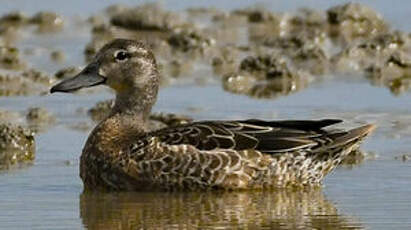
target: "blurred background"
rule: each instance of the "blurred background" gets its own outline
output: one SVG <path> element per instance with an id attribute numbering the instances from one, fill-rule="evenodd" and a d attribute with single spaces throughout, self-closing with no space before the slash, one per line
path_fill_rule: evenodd
<path id="1" fill-rule="evenodd" d="M 410 185 L 411 181 L 411 71 L 411 25 L 408 21 L 411 4 L 405 1 L 311 1 L 261 1 L 252 4 L 248 1 L 101 1 L 1 0 L 0 7 L 0 229 L 273 229 L 411 229 Z M 339 118 L 345 121 L 339 128 L 347 128 L 374 122 L 378 127 L 376 132 L 334 172 L 325 178 L 324 187 L 303 190 L 259 191 L 224 193 L 129 193 L 85 194 L 78 173 L 80 153 L 89 132 L 105 116 L 112 106 L 113 92 L 103 87 L 83 90 L 74 94 L 48 94 L 51 85 L 80 71 L 105 43 L 118 37 L 142 40 L 150 45 L 155 53 L 161 74 L 161 87 L 158 101 L 151 117 L 154 129 L 193 120 L 230 119 L 304 119 Z"/>

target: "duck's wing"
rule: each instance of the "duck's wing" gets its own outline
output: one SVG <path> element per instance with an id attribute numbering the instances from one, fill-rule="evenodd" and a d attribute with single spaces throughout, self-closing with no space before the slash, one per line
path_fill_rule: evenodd
<path id="1" fill-rule="evenodd" d="M 120 157 L 126 155 L 130 158 L 121 167 L 125 174 L 142 184 L 132 183 L 136 188 L 147 187 L 147 184 L 167 189 L 182 188 L 208 188 L 213 187 L 229 189 L 247 188 L 261 185 L 265 179 L 277 176 L 284 179 L 275 180 L 274 186 L 285 186 L 288 182 L 293 183 L 310 184 L 319 183 L 324 175 L 333 169 L 339 163 L 332 160 L 323 171 L 323 167 L 314 167 L 319 161 L 309 160 L 303 169 L 314 168 L 319 171 L 317 176 L 308 176 L 292 181 L 299 169 L 288 169 L 286 164 L 279 164 L 276 170 L 277 175 L 272 174 L 273 155 L 278 154 L 303 152 L 321 156 L 323 152 L 325 157 L 340 159 L 341 153 L 348 154 L 352 146 L 372 131 L 374 126 L 368 125 L 347 131 L 327 131 L 322 128 L 342 121 L 339 120 L 297 121 L 271 121 L 247 120 L 245 121 L 213 121 L 199 122 L 171 128 L 167 128 L 150 133 L 145 137 L 139 138 L 125 154 L 119 154 Z M 294 160 L 291 153 L 282 160 L 298 164 L 305 160 L 305 157 L 296 157 Z"/>
<path id="2" fill-rule="evenodd" d="M 211 121 L 197 122 L 176 127 L 162 129 L 155 132 L 150 133 L 149 136 L 158 138 L 161 142 L 171 145 L 178 145 L 183 144 L 193 146 L 199 150 L 227 149 L 238 150 L 243 150 L 252 149 L 271 154 L 285 152 L 294 151 L 305 148 L 318 147 L 331 144 L 338 139 L 339 136 L 345 136 L 348 132 L 342 132 L 330 133 L 324 130 L 324 127 L 341 122 L 341 120 L 327 119 L 325 120 L 298 120 L 276 121 L 249 120 L 237 121 Z"/>

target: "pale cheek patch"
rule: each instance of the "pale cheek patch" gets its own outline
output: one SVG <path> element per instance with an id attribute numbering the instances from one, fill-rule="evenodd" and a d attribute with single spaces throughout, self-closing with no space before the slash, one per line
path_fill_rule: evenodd
<path id="1" fill-rule="evenodd" d="M 98 73 L 100 76 L 106 77 L 106 72 L 104 68 L 99 68 Z"/>

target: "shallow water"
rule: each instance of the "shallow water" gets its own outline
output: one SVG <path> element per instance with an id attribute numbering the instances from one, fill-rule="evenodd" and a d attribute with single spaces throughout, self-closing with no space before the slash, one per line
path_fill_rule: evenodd
<path id="1" fill-rule="evenodd" d="M 257 229 L 411 229 L 411 161 L 402 161 L 394 158 L 411 152 L 411 93 L 406 93 L 400 96 L 394 96 L 387 89 L 372 86 L 360 77 L 329 76 L 326 80 L 314 84 L 303 90 L 288 96 L 274 99 L 259 100 L 225 92 L 217 82 L 201 85 L 190 83 L 162 88 L 154 110 L 184 114 L 199 119 L 244 119 L 248 118 L 277 119 L 341 118 L 348 121 L 340 127 L 350 127 L 366 123 L 375 123 L 380 127 L 363 145 L 363 149 L 374 157 L 358 165 L 340 167 L 325 179 L 323 188 L 300 191 L 287 190 L 264 192 L 259 191 L 222 193 L 218 192 L 196 193 L 134 193 L 84 194 L 78 172 L 80 153 L 88 133 L 71 127 L 75 124 L 89 121 L 88 115 L 78 109 L 92 107 L 98 101 L 112 97 L 110 92 L 103 90 L 93 94 L 67 95 L 63 94 L 27 97 L 0 97 L 1 108 L 22 112 L 31 106 L 45 107 L 57 116 L 57 125 L 36 136 L 37 149 L 35 164 L 8 171 L 0 171 L 0 229 L 197 229 L 226 228 Z M 63 33 L 47 36 L 26 37 L 19 42 L 22 47 L 41 47 L 46 50 L 59 48 L 67 54 L 66 62 L 58 65 L 45 60 L 42 54 L 28 57 L 38 68 L 51 73 L 62 67 L 70 65 L 83 65 L 82 50 L 91 37 L 87 28 L 70 25 Z M 73 5 L 62 7 L 54 1 L 43 1 L 40 5 L 28 0 L 9 1 L 2 1 L 1 13 L 14 9 L 22 9 L 29 13 L 42 9 L 51 9 L 69 17 L 73 15 L 88 15 L 109 5 L 108 1 L 90 1 L 90 7 L 79 8 L 80 1 L 74 1 Z M 408 23 L 401 21 L 406 18 L 404 11 L 411 9 L 411 3 L 405 6 L 383 1 L 364 1 L 382 13 L 386 19 L 398 28 L 411 30 Z M 287 10 L 294 9 L 295 0 L 285 3 L 266 3 L 270 8 L 276 10 Z M 192 1 L 174 1 L 165 5 L 178 10 L 194 5 Z M 230 9 L 247 5 L 245 1 L 222 1 L 223 8 Z M 319 1 L 318 6 L 322 8 L 337 4 L 337 1 Z M 68 28 L 75 28 L 78 34 L 70 33 Z M 306 6 L 313 6 L 315 1 L 308 1 Z"/>

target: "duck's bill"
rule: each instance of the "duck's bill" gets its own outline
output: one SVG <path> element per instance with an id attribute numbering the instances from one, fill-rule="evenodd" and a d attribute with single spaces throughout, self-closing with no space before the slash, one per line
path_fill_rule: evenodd
<path id="1" fill-rule="evenodd" d="M 81 72 L 77 75 L 71 78 L 64 80 L 51 88 L 49 93 L 60 92 L 72 92 L 78 90 L 82 88 L 90 87 L 98 85 L 103 84 L 106 82 L 106 78 L 98 74 L 98 72 L 94 67 L 93 65 L 90 65 L 87 67 Z"/>

